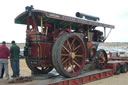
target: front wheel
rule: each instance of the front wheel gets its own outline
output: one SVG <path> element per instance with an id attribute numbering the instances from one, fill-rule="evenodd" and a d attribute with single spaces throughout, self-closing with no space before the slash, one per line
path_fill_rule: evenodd
<path id="1" fill-rule="evenodd" d="M 62 76 L 69 77 L 73 77 L 79 75 L 83 68 L 85 63 L 86 53 L 86 49 L 82 39 L 76 34 L 65 34 L 67 35 L 63 35 L 58 38 L 55 43 L 52 50 L 52 62 L 54 66 L 58 73 L 59 72 Z"/>
<path id="2" fill-rule="evenodd" d="M 101 49 L 97 51 L 96 54 L 96 67 L 99 69 L 104 69 L 106 66 L 108 61 L 107 54 L 105 51 L 106 50 Z"/>

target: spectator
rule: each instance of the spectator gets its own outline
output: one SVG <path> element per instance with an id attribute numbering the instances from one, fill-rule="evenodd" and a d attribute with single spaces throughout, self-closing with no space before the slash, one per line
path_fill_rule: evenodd
<path id="1" fill-rule="evenodd" d="M 4 67 L 6 75 L 6 79 L 10 78 L 9 77 L 8 70 L 8 57 L 10 54 L 8 47 L 7 48 L 6 43 L 7 42 L 3 41 L 1 46 L 0 47 L 0 77 L 2 77 L 2 67 Z"/>
<path id="2" fill-rule="evenodd" d="M 13 73 L 14 74 L 10 77 L 19 77 L 20 74 L 18 73 L 20 72 L 19 65 L 19 56 L 20 50 L 19 46 L 16 45 L 15 41 L 12 41 L 12 46 L 10 48 L 11 55 L 10 58 L 11 66 Z"/>
<path id="3" fill-rule="evenodd" d="M 0 78 L 3 78 L 4 72 L 4 65 L 2 65 L 2 69 Z"/>

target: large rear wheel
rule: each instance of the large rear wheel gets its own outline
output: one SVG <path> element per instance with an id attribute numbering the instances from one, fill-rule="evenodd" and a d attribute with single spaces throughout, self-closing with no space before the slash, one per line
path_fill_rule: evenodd
<path id="1" fill-rule="evenodd" d="M 82 39 L 76 34 L 65 34 L 67 35 L 63 35 L 58 38 L 55 43 L 52 50 L 52 62 L 54 66 L 58 73 L 59 72 L 62 76 L 69 77 L 73 77 L 79 75 L 83 68 L 85 63 L 86 53 L 86 49 Z"/>

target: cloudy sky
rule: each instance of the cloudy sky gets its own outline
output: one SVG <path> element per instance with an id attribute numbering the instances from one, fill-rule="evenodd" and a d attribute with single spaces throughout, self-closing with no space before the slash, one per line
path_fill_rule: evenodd
<path id="1" fill-rule="evenodd" d="M 28 6 L 33 5 L 35 9 L 38 9 L 52 12 L 56 13 L 70 16 L 75 17 L 75 13 L 78 12 L 80 12 L 96 16 L 100 17 L 100 22 L 102 22 L 108 24 L 115 25 L 115 29 L 113 29 L 110 35 L 106 41 L 109 42 L 128 42 L 128 5 L 128 1 L 126 0 L 2 0 L 0 3 L 0 42 L 5 41 L 10 42 L 13 40 L 14 40 L 19 43 L 21 42 L 21 43 L 25 42 L 25 38 L 26 34 L 25 32 L 26 30 L 26 26 L 24 25 L 16 24 L 15 25 L 14 20 L 16 17 L 17 16 L 24 11 L 25 11 L 25 7 Z"/>

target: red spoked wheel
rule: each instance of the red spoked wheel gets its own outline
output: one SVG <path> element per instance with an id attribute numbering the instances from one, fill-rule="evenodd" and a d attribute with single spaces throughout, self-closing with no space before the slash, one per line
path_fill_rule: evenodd
<path id="1" fill-rule="evenodd" d="M 58 73 L 59 72 L 62 76 L 69 77 L 73 77 L 79 75 L 83 68 L 85 63 L 86 53 L 86 49 L 84 43 L 83 45 L 83 40 L 81 38 L 80 39 L 78 35 L 74 34 L 65 34 L 67 35 L 63 35 L 58 38 L 55 43 L 52 50 L 52 62 L 54 66 Z"/>
<path id="2" fill-rule="evenodd" d="M 108 59 L 107 56 L 107 52 L 106 54 L 105 50 L 101 49 L 97 51 L 96 56 L 97 57 L 96 60 L 96 64 L 97 68 L 102 69 L 104 69 L 106 67 Z"/>

